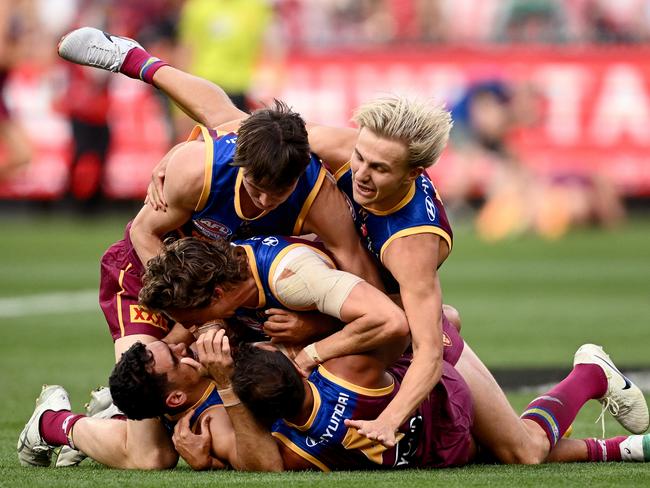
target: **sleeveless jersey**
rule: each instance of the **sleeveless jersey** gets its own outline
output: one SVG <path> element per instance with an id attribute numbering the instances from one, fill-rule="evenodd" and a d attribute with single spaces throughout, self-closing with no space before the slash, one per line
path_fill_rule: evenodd
<path id="1" fill-rule="evenodd" d="M 391 466 L 396 448 L 388 450 L 381 445 L 358 434 L 355 429 L 348 429 L 344 424 L 345 419 L 355 418 L 359 419 L 376 418 L 390 401 L 396 392 L 395 384 L 379 389 L 369 389 L 356 386 L 333 375 L 320 365 L 310 376 L 308 382 L 314 397 L 314 408 L 306 425 L 298 426 L 283 420 L 276 421 L 272 428 L 272 435 L 290 449 L 323 471 L 354 469 L 374 469 Z"/>
<path id="2" fill-rule="evenodd" d="M 383 254 L 387 247 L 396 239 L 410 235 L 428 233 L 439 235 L 448 244 L 450 251 L 453 243 L 453 234 L 446 215 L 443 204 L 433 184 L 426 174 L 420 175 L 414 182 L 406 196 L 392 209 L 385 211 L 378 211 L 367 209 L 354 201 L 352 187 L 352 173 L 348 163 L 336 172 L 335 177 L 339 188 L 348 198 L 354 210 L 354 219 L 357 230 L 369 251 L 383 264 Z M 396 281 L 385 271 L 383 277 L 389 292 L 395 291 Z"/>
<path id="3" fill-rule="evenodd" d="M 264 237 L 254 237 L 249 239 L 233 241 L 237 245 L 242 246 L 247 254 L 250 268 L 258 288 L 258 305 L 254 308 L 238 308 L 235 318 L 241 323 L 259 331 L 267 317 L 263 311 L 268 308 L 290 308 L 295 311 L 296 307 L 289 307 L 278 298 L 273 283 L 273 277 L 278 264 L 287 253 L 298 247 L 306 247 L 322 256 L 331 266 L 335 267 L 333 261 L 325 252 L 305 240 L 271 235 Z"/>
<path id="4" fill-rule="evenodd" d="M 168 432 L 173 433 L 174 427 L 177 421 L 188 411 L 194 409 L 194 412 L 190 420 L 190 427 L 193 432 L 195 431 L 201 416 L 205 411 L 211 407 L 224 404 L 217 391 L 216 384 L 211 382 L 200 399 L 191 407 L 180 413 L 173 415 L 174 416 L 165 414 L 161 419 Z"/>
<path id="5" fill-rule="evenodd" d="M 272 427 L 272 435 L 295 453 L 323 471 L 339 470 L 423 467 L 443 467 L 467 464 L 471 451 L 472 404 L 469 389 L 455 369 L 445 362 L 441 381 L 408 421 L 399 429 L 397 445 L 389 449 L 377 442 L 369 440 L 352 428 L 346 428 L 344 419 L 375 419 L 398 392 L 399 383 L 380 389 L 369 389 L 360 387 L 335 376 L 321 366 L 310 375 L 308 384 L 314 394 L 314 407 L 309 419 L 305 425 L 299 426 L 284 420 L 277 420 Z M 396 379 L 401 375 L 393 374 Z"/>
<path id="6" fill-rule="evenodd" d="M 204 184 L 199 201 L 191 217 L 192 232 L 208 238 L 242 239 L 255 235 L 274 233 L 285 235 L 300 235 L 306 217 L 327 173 L 314 153 L 305 171 L 299 179 L 295 189 L 286 201 L 271 211 L 266 211 L 254 218 L 246 218 L 243 214 L 241 206 L 241 193 L 245 191 L 243 187 L 243 169 L 231 165 L 235 152 L 238 137 L 236 133 L 218 133 L 203 126 L 196 126 L 187 140 L 195 140 L 202 136 L 206 144 Z"/>

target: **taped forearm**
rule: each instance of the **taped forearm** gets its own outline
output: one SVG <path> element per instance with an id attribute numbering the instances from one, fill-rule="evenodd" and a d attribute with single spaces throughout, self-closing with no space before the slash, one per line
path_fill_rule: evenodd
<path id="1" fill-rule="evenodd" d="M 292 274 L 277 280 L 275 284 L 275 291 L 279 299 L 289 308 L 296 310 L 307 310 L 315 307 L 321 312 L 341 319 L 341 308 L 354 287 L 363 280 L 357 276 L 331 268 L 326 264 L 320 256 L 312 251 L 300 253 L 287 264 L 285 269 L 289 270 Z"/>

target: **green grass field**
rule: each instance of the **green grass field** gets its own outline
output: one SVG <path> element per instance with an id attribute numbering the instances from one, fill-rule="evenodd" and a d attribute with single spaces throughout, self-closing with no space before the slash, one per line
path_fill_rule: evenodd
<path id="1" fill-rule="evenodd" d="M 3 339 L 0 360 L 0 486 L 196 486 L 220 484 L 346 487 L 355 482 L 382 486 L 413 486 L 434 485 L 457 486 L 642 486 L 650 481 L 650 466 L 625 464 L 611 465 L 552 465 L 532 467 L 477 466 L 454 470 L 430 471 L 319 474 L 305 473 L 270 475 L 238 473 L 192 473 L 184 464 L 174 471 L 158 473 L 124 472 L 106 469 L 87 460 L 77 469 L 28 469 L 19 467 L 15 452 L 16 437 L 31 413 L 34 399 L 43 383 L 62 384 L 69 390 L 75 408 L 81 408 L 92 388 L 105 383 L 113 361 L 112 344 L 100 310 L 93 302 L 99 275 L 99 258 L 107 246 L 121 237 L 128 216 L 84 220 L 23 216 L 16 218 L 1 217 L 0 264 L 0 320 Z M 462 311 L 464 337 L 491 367 L 553 366 L 570 368 L 574 350 L 583 342 L 603 343 L 620 366 L 650 366 L 647 347 L 650 342 L 650 219 L 636 219 L 616 232 L 580 231 L 555 244 L 526 238 L 495 245 L 478 242 L 469 230 L 457 230 L 455 250 L 441 272 L 445 300 Z M 599 436 L 600 426 L 594 423 L 600 408 L 594 401 L 584 409 L 575 424 L 574 437 Z M 532 394 L 511 394 L 513 403 L 518 411 L 532 398 Z M 623 433 L 616 423 L 607 419 L 608 436 Z M 46 294 L 78 291 L 66 298 Z M 43 294 L 26 303 L 25 296 Z"/>

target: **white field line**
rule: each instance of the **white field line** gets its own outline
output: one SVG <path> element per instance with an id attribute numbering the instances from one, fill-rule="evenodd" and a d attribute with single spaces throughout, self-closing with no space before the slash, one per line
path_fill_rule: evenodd
<path id="1" fill-rule="evenodd" d="M 98 298 L 98 290 L 93 289 L 89 290 L 82 290 L 70 292 L 59 292 L 0 298 L 0 318 L 22 317 L 24 316 L 89 311 L 99 309 Z"/>

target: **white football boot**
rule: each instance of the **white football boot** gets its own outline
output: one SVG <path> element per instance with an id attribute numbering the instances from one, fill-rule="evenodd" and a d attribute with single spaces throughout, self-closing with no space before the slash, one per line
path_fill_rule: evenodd
<path id="1" fill-rule="evenodd" d="M 52 411 L 71 410 L 71 406 L 67 391 L 62 387 L 58 385 L 44 385 L 40 394 L 36 401 L 36 407 L 31 417 L 19 435 L 17 446 L 18 457 L 21 465 L 26 466 L 41 466 L 46 467 L 50 465 L 51 461 L 51 454 L 55 447 L 46 443 L 41 436 L 39 424 L 43 413 L 50 410 Z"/>
<path id="2" fill-rule="evenodd" d="M 629 379 L 619 371 L 607 353 L 599 346 L 592 344 L 584 344 L 576 352 L 574 358 L 574 366 L 580 364 L 594 364 L 599 366 L 606 375 L 608 384 L 606 394 L 599 400 L 603 407 L 603 413 L 608 410 L 620 424 L 627 430 L 635 434 L 641 434 L 647 430 L 650 422 L 648 407 L 642 391 Z"/>
<path id="3" fill-rule="evenodd" d="M 118 72 L 122 65 L 128 52 L 134 48 L 143 46 L 131 39 L 112 35 L 91 27 L 81 27 L 63 36 L 58 45 L 58 53 L 63 58 L 77 64 L 95 67 L 114 72 Z"/>

